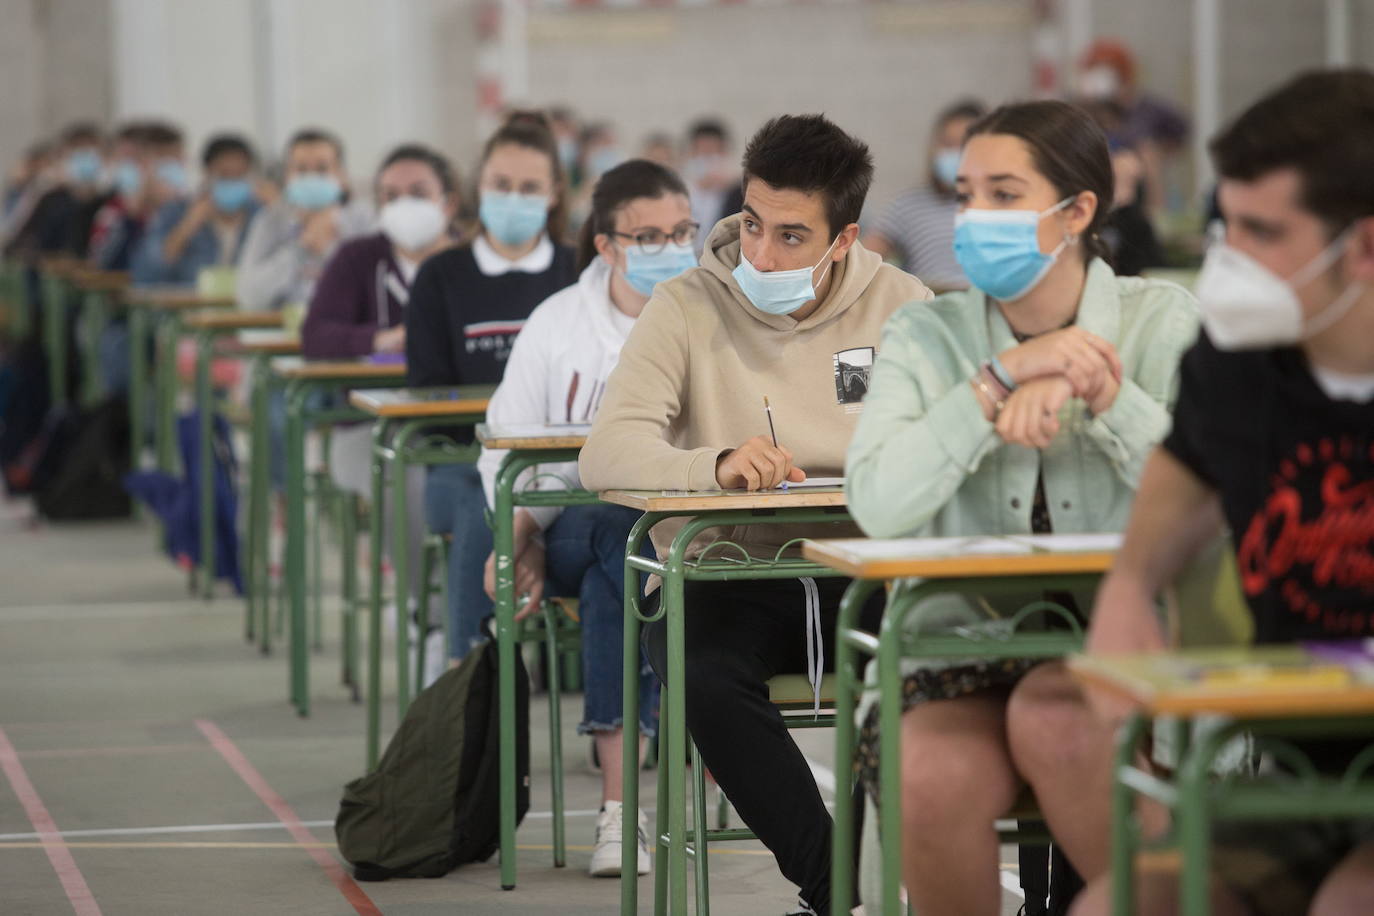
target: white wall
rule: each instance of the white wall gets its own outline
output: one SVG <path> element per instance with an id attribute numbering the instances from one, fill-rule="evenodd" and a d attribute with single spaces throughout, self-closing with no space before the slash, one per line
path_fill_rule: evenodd
<path id="1" fill-rule="evenodd" d="M 403 139 L 430 142 L 451 155 L 466 174 L 479 146 L 474 82 L 477 52 L 474 0 L 0 0 L 0 160 L 7 164 L 31 140 L 79 117 L 105 120 L 156 113 L 186 126 L 193 150 L 214 129 L 244 130 L 275 156 L 288 133 L 307 123 L 337 130 L 348 147 L 351 172 L 365 181 L 386 149 Z M 879 163 L 873 198 L 879 203 L 916 178 L 930 120 L 938 108 L 958 95 L 974 94 L 994 103 L 1030 90 L 1032 0 L 839 0 L 632 10 L 551 10 L 544 0 L 531 0 L 528 98 L 513 101 L 570 103 L 588 116 L 616 121 L 627 149 L 634 150 L 649 131 L 680 132 L 695 115 L 722 114 L 741 141 L 770 114 L 821 110 L 870 143 Z M 1221 113 L 1226 118 L 1288 75 L 1324 61 L 1324 0 L 1221 0 L 1223 57 Z M 1136 48 L 1146 89 L 1186 106 L 1192 101 L 1191 0 L 1090 0 L 1086 7 L 1092 34 L 1121 36 Z M 1374 0 L 1351 0 L 1352 59 L 1374 67 Z"/>
<path id="2" fill-rule="evenodd" d="M 740 6 L 674 10 L 537 12 L 531 17 L 530 88 L 533 102 L 571 104 L 586 118 L 611 120 L 619 126 L 622 147 L 633 153 L 650 131 L 667 131 L 679 137 L 691 119 L 702 114 L 721 115 L 734 131 L 738 147 L 771 115 L 822 111 L 842 127 L 868 142 L 876 157 L 877 175 L 871 201 L 879 204 L 919 178 L 929 126 L 937 111 L 955 98 L 971 95 L 993 102 L 1027 93 L 1030 85 L 1029 7 L 1017 0 L 981 4 L 984 10 L 961 14 L 951 3 L 877 5 L 868 3 Z"/>

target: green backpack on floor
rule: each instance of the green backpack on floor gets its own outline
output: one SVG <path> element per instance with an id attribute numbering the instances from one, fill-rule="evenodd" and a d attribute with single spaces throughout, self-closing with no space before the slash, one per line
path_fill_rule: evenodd
<path id="1" fill-rule="evenodd" d="M 396 877 L 441 877 L 463 863 L 487 860 L 499 847 L 499 714 L 497 645 L 492 638 L 470 651 L 460 666 L 447 671 L 413 701 L 375 771 L 347 784 L 335 823 L 338 847 L 360 881 L 378 881 Z M 521 653 L 516 652 L 516 708 L 517 824 L 529 808 L 529 684 Z"/>

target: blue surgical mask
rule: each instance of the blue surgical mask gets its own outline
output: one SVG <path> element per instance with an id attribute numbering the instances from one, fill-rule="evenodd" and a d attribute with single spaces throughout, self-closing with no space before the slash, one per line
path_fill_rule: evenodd
<path id="1" fill-rule="evenodd" d="M 962 154 L 960 149 L 941 149 L 936 153 L 932 163 L 934 175 L 939 182 L 947 188 L 954 189 Z"/>
<path id="2" fill-rule="evenodd" d="M 311 173 L 297 174 L 288 181 L 284 193 L 285 200 L 292 206 L 303 210 L 312 211 L 322 210 L 339 202 L 343 193 L 342 185 L 332 174 Z"/>
<path id="3" fill-rule="evenodd" d="M 184 193 L 189 189 L 190 185 L 188 173 L 184 164 L 176 159 L 166 158 L 158 161 L 155 171 L 157 178 L 169 189 L 178 193 Z"/>
<path id="4" fill-rule="evenodd" d="M 652 254 L 644 253 L 638 245 L 626 247 L 626 265 L 624 276 L 632 288 L 642 295 L 651 296 L 656 284 L 670 279 L 697 265 L 697 258 L 692 244 L 680 245 L 670 242 L 659 252 Z"/>
<path id="5" fill-rule="evenodd" d="M 66 158 L 66 172 L 73 181 L 82 184 L 94 184 L 99 181 L 103 168 L 103 164 L 100 154 L 93 148 L 82 148 L 71 152 Z"/>
<path id="6" fill-rule="evenodd" d="M 116 164 L 113 173 L 113 181 L 116 191 L 125 198 L 132 198 L 138 195 L 142 187 L 142 172 L 138 165 L 128 160 L 122 160 Z"/>
<path id="7" fill-rule="evenodd" d="M 526 195 L 514 192 L 483 190 L 481 194 L 479 213 L 480 221 L 487 232 L 500 243 L 513 247 L 522 245 L 532 240 L 545 229 L 548 217 L 549 197 L 541 195 Z"/>
<path id="8" fill-rule="evenodd" d="M 254 196 L 253 184 L 246 179 L 216 179 L 211 182 L 210 189 L 211 197 L 216 209 L 225 213 L 236 213 L 246 208 Z"/>
<path id="9" fill-rule="evenodd" d="M 966 209 L 956 215 L 954 245 L 956 258 L 970 282 L 989 296 L 1002 301 L 1014 301 L 1026 295 L 1043 279 L 1064 249 L 1077 240 L 1069 235 L 1048 255 L 1039 250 L 1038 225 L 1041 220 L 1071 204 L 1076 197 L 1068 197 L 1045 211 Z"/>
<path id="10" fill-rule="evenodd" d="M 828 248 L 824 257 L 813 266 L 783 271 L 761 272 L 745 257 L 741 243 L 739 263 L 732 273 L 741 289 L 753 305 L 762 312 L 773 315 L 789 315 L 816 298 L 815 285 L 813 278 L 814 269 L 827 260 L 838 241 L 838 235 Z M 828 264 L 820 277 L 822 282 L 832 265 Z"/>

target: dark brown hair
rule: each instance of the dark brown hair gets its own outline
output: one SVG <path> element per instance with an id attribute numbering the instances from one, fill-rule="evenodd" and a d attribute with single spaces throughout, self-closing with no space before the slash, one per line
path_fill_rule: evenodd
<path id="1" fill-rule="evenodd" d="M 614 232 L 616 213 L 632 200 L 643 198 L 658 199 L 670 194 L 688 195 L 688 190 L 682 180 L 676 173 L 657 163 L 642 159 L 631 159 L 613 168 L 601 176 L 595 185 L 591 198 L 591 213 L 582 228 L 579 241 L 577 262 L 579 273 L 596 258 L 595 235 Z"/>
<path id="2" fill-rule="evenodd" d="M 514 111 L 509 114 L 506 121 L 485 143 L 474 179 L 479 182 L 481 171 L 496 148 L 507 145 L 524 147 L 544 154 L 549 161 L 556 203 L 549 212 L 546 230 L 551 240 L 558 245 L 565 242 L 568 225 L 568 205 L 563 170 L 560 162 L 556 141 L 552 133 L 548 118 L 540 111 Z M 473 195 L 475 200 L 481 197 L 479 191 Z"/>
<path id="3" fill-rule="evenodd" d="M 847 226 L 858 221 L 873 175 L 873 159 L 866 144 L 848 134 L 822 115 L 787 115 L 770 119 L 748 142 L 743 159 L 746 189 L 749 180 L 756 178 L 775 188 L 821 194 L 824 200 L 830 238 L 834 238 Z"/>
<path id="4" fill-rule="evenodd" d="M 1303 73 L 1255 103 L 1211 141 L 1210 149 L 1219 177 L 1250 183 L 1271 172 L 1292 167 L 1301 176 L 1301 205 L 1323 221 L 1333 237 L 1358 219 L 1374 214 L 1374 72 L 1354 68 Z"/>
<path id="5" fill-rule="evenodd" d="M 1061 200 L 1088 190 L 1096 193 L 1097 205 L 1091 221 L 1082 234 L 1082 249 L 1085 263 L 1095 257 L 1111 262 L 1110 250 L 1099 235 L 1113 202 L 1114 178 L 1106 136 L 1090 116 L 1080 108 L 1060 101 L 1045 100 L 1002 105 L 970 126 L 965 142 L 978 134 L 999 134 L 1017 137 L 1029 147 L 1034 168 L 1051 183 Z"/>

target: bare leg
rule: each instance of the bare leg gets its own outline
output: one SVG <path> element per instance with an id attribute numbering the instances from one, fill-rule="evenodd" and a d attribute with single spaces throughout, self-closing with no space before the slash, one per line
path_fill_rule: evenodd
<path id="1" fill-rule="evenodd" d="M 1000 912 L 999 845 L 993 822 L 1010 808 L 1020 787 L 1005 739 L 1005 699 L 999 694 L 924 703 L 907 711 L 903 717 L 902 748 L 903 875 L 914 910 L 924 916 L 981 916 Z"/>
<path id="2" fill-rule="evenodd" d="M 613 731 L 599 732 L 594 734 L 595 745 L 601 768 L 603 785 L 603 801 L 621 801 L 623 794 L 623 730 L 618 728 Z M 641 736 L 639 751 L 639 758 L 642 765 L 646 743 Z"/>
<path id="3" fill-rule="evenodd" d="M 1179 911 L 1179 887 L 1177 875 L 1171 872 L 1152 871 L 1137 874 L 1135 916 L 1176 916 Z M 1110 896 L 1110 878 L 1103 876 L 1088 885 L 1076 899 L 1069 916 L 1107 916 L 1111 913 Z M 1238 901 L 1231 892 L 1214 883 L 1210 909 L 1212 916 L 1250 916 L 1250 910 Z"/>
<path id="4" fill-rule="evenodd" d="M 1087 882 L 1106 873 L 1109 865 L 1110 808 L 1114 739 L 1113 730 L 1097 718 L 1061 662 L 1037 666 L 1014 689 L 1007 711 L 1008 740 L 1017 771 L 1029 782 L 1054 837 Z"/>
<path id="5" fill-rule="evenodd" d="M 1360 846 L 1348 855 L 1327 877 L 1321 887 L 1311 910 L 1311 916 L 1363 916 L 1374 912 L 1374 841 Z"/>

